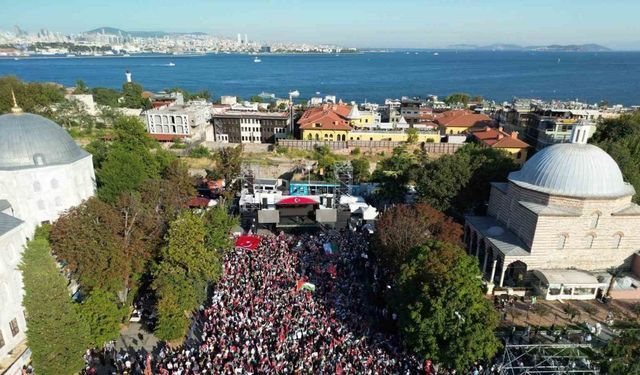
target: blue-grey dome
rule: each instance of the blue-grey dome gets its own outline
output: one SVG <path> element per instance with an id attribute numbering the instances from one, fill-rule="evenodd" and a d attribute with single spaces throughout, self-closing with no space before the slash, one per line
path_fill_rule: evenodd
<path id="1" fill-rule="evenodd" d="M 566 143 L 568 144 L 558 144 L 544 148 L 525 163 L 521 170 L 513 172 L 508 176 L 510 181 L 524 188 L 549 194 L 585 198 L 611 198 L 632 195 L 636 192 L 631 185 L 624 182 L 622 174 L 617 164 L 611 156 L 597 146 L 586 144 Z"/>
<path id="2" fill-rule="evenodd" d="M 52 121 L 41 116 L 27 113 L 13 113 L 0 116 L 0 170 L 14 170 L 72 163 L 89 155 L 86 151 L 80 148 L 63 128 Z"/>

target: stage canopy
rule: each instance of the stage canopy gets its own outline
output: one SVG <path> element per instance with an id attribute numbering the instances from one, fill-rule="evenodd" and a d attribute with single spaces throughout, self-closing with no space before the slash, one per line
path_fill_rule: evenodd
<path id="1" fill-rule="evenodd" d="M 282 199 L 275 204 L 278 205 L 311 205 L 318 204 L 318 202 L 311 198 L 305 197 L 288 197 L 283 199 Z"/>
<path id="2" fill-rule="evenodd" d="M 236 241 L 235 246 L 239 248 L 244 248 L 252 250 L 254 250 L 259 246 L 260 242 L 260 237 L 256 236 L 243 235 L 245 236 L 240 236 Z"/>

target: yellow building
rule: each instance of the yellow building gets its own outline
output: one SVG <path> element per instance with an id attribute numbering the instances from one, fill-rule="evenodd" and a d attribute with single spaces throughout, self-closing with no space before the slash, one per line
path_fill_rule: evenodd
<path id="1" fill-rule="evenodd" d="M 397 130 L 361 130 L 359 129 L 350 131 L 347 136 L 347 140 L 358 141 L 384 141 L 403 142 L 407 142 L 409 133 L 405 131 Z M 427 143 L 440 143 L 441 135 L 437 132 L 420 131 L 416 133 L 418 137 L 417 142 L 420 143 L 424 142 Z"/>
<path id="2" fill-rule="evenodd" d="M 370 111 L 360 112 L 358 109 L 357 105 L 353 105 L 349 113 L 346 118 L 351 126 L 358 128 L 374 124 L 375 122 L 375 118 L 374 114 Z"/>

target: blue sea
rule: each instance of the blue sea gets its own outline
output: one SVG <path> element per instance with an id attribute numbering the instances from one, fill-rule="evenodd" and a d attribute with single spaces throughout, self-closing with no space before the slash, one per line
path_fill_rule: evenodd
<path id="1" fill-rule="evenodd" d="M 155 91 L 177 86 L 190 90 L 208 89 L 215 95 L 237 95 L 245 98 L 265 91 L 284 98 L 290 90 L 299 90 L 303 99 L 318 95 L 334 95 L 345 100 L 383 102 L 385 98 L 398 98 L 402 96 L 424 96 L 432 94 L 442 96 L 461 91 L 498 101 L 510 100 L 514 97 L 530 97 L 544 99 L 577 99 L 593 103 L 606 99 L 610 104 L 640 105 L 640 52 L 574 53 L 530 52 L 449 51 L 433 51 L 348 54 L 288 55 L 260 55 L 262 63 L 254 63 L 253 56 L 237 54 L 224 54 L 197 56 L 140 56 L 122 57 L 22 58 L 17 61 L 11 58 L 0 59 L 0 75 L 15 75 L 26 81 L 50 81 L 72 86 L 77 79 L 82 79 L 91 87 L 100 86 L 120 88 L 124 80 L 124 71 L 131 70 L 134 79 L 147 89 Z"/>

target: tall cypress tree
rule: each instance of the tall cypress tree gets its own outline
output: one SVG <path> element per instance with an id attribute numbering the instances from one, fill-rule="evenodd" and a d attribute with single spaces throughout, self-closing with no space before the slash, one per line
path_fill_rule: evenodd
<path id="1" fill-rule="evenodd" d="M 82 356 L 88 346 L 88 327 L 81 318 L 78 307 L 71 299 L 67 286 L 68 282 L 60 272 L 51 253 L 47 239 L 42 235 L 36 235 L 36 238 L 27 244 L 20 267 L 23 274 L 25 292 L 23 303 L 28 316 L 26 333 L 29 347 L 31 348 L 33 365 L 37 373 L 41 375 L 64 375 L 77 373 L 83 368 L 84 362 Z"/>

